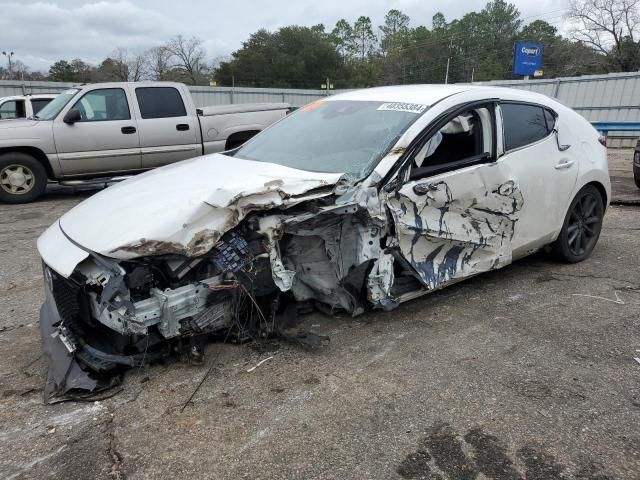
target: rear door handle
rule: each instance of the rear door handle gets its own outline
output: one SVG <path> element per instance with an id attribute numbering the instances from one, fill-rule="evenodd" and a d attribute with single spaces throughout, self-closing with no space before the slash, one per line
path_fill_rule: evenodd
<path id="1" fill-rule="evenodd" d="M 190 126 L 187 124 L 177 124 L 176 126 L 176 130 L 181 131 L 186 131 L 190 129 Z"/>
<path id="2" fill-rule="evenodd" d="M 121 128 L 121 132 L 124 134 L 131 134 L 136 133 L 136 128 L 133 126 L 125 126 Z"/>
<path id="3" fill-rule="evenodd" d="M 555 166 L 555 169 L 559 170 L 566 169 L 570 168 L 574 163 L 574 160 L 566 160 L 559 163 Z"/>

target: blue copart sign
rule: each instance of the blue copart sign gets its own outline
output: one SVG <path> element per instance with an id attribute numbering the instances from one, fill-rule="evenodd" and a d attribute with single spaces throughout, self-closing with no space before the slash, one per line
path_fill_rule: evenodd
<path id="1" fill-rule="evenodd" d="M 539 43 L 521 42 L 516 42 L 514 48 L 513 73 L 516 75 L 521 75 L 525 76 L 534 74 L 536 70 L 541 70 L 542 62 L 543 45 Z"/>

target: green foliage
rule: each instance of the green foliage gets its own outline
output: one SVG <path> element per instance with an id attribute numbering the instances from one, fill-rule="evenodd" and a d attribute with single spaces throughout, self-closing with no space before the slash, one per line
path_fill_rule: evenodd
<path id="1" fill-rule="evenodd" d="M 449 21 L 439 12 L 432 16 L 430 28 L 423 25 L 412 26 L 409 16 L 397 9 L 388 10 L 381 25 L 375 26 L 370 17 L 363 15 L 352 21 L 341 18 L 330 32 L 321 23 L 310 27 L 293 25 L 270 31 L 262 29 L 254 33 L 228 58 L 214 66 L 206 63 L 202 40 L 196 37 L 186 38 L 179 35 L 163 45 L 144 52 L 133 53 L 118 48 L 96 68 L 76 59 L 71 61 L 61 60 L 51 66 L 48 79 L 75 82 L 152 79 L 181 81 L 191 84 L 207 84 L 212 76 L 221 85 L 318 89 L 329 78 L 336 89 L 410 83 L 443 83 L 446 76 L 451 83 L 512 78 L 513 45 L 517 40 L 534 41 L 544 44 L 543 64 L 544 78 L 640 69 L 640 44 L 633 35 L 640 26 L 640 15 L 622 0 L 606 0 L 614 5 L 620 3 L 619 18 L 632 18 L 621 31 L 619 22 L 610 26 L 598 7 L 600 0 L 573 0 L 571 16 L 582 24 L 582 42 L 561 36 L 555 26 L 543 20 L 524 22 L 517 7 L 506 0 L 490 0 L 482 10 L 470 12 L 460 18 Z M 609 37 L 611 41 L 598 44 L 588 39 Z"/>
<path id="2" fill-rule="evenodd" d="M 221 62 L 215 74 L 218 84 L 230 86 L 237 81 L 241 86 L 296 88 L 319 88 L 329 76 L 332 80 L 345 82 L 346 77 L 346 67 L 339 49 L 348 49 L 349 43 L 342 44 L 336 35 L 326 33 L 323 26 L 319 25 L 311 28 L 298 26 L 284 27 L 273 33 L 263 29 L 251 35 L 240 50 L 233 53 L 231 61 Z"/>

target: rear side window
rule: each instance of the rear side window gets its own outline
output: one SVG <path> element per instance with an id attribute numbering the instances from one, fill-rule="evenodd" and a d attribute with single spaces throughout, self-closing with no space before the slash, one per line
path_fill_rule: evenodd
<path id="1" fill-rule="evenodd" d="M 145 87 L 141 88 L 136 88 L 136 94 L 142 118 L 146 119 L 161 118 L 180 117 L 186 116 L 186 110 L 180 94 L 177 89 L 170 87 Z"/>
<path id="2" fill-rule="evenodd" d="M 47 104 L 51 102 L 52 99 L 32 99 L 31 102 L 34 115 L 39 113 Z"/>
<path id="3" fill-rule="evenodd" d="M 505 149 L 507 151 L 522 147 L 538 141 L 544 138 L 549 134 L 550 130 L 547 125 L 546 110 L 539 106 L 523 104 L 507 103 L 503 103 L 501 107 L 503 119 L 503 125 Z"/>
<path id="4" fill-rule="evenodd" d="M 3 103 L 0 107 L 0 119 L 9 119 L 22 118 L 26 117 L 25 110 L 24 100 L 11 100 Z"/>

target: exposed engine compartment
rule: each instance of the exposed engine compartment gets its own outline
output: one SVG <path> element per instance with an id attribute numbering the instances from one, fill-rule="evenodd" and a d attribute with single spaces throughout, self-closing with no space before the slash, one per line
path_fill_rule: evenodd
<path id="1" fill-rule="evenodd" d="M 394 276 L 393 257 L 385 252 L 385 226 L 354 205 L 336 206 L 333 199 L 320 198 L 289 209 L 274 209 L 250 214 L 233 229 L 223 235 L 210 251 L 195 257 L 160 253 L 130 260 L 117 260 L 93 254 L 79 264 L 69 278 L 63 278 L 45 265 L 45 277 L 51 279 L 53 296 L 62 320 L 55 333 L 84 370 L 99 374 L 113 372 L 121 366 L 137 366 L 174 353 L 176 344 L 210 336 L 231 336 L 238 341 L 280 334 L 294 322 L 298 312 L 317 308 L 325 312 L 343 311 L 356 316 L 373 307 L 387 308 L 398 304 L 390 292 Z M 415 278 L 411 288 L 420 288 Z"/>

